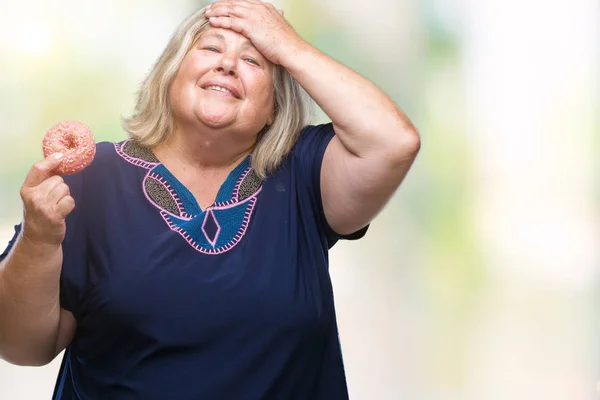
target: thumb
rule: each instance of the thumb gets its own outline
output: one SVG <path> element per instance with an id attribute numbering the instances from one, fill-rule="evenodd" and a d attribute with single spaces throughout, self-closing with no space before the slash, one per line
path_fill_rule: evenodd
<path id="1" fill-rule="evenodd" d="M 54 175 L 53 170 L 59 166 L 62 161 L 63 157 L 63 153 L 55 153 L 45 158 L 44 160 L 40 161 L 33 166 L 27 175 L 25 179 L 24 186 L 31 187 L 35 187 L 37 186 L 50 177 Z"/>

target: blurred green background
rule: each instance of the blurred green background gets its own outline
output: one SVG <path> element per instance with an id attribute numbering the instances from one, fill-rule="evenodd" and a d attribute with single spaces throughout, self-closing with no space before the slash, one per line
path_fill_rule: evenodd
<path id="1" fill-rule="evenodd" d="M 306 40 L 381 86 L 410 117 L 422 134 L 422 151 L 398 193 L 374 223 L 367 237 L 359 242 L 337 244 L 332 253 L 332 272 L 350 393 L 352 399 L 594 399 L 600 397 L 598 293 L 599 242 L 599 197 L 600 4 L 596 0 L 496 2 L 475 2 L 443 0 L 322 0 L 273 0 Z M 98 141 L 118 141 L 125 138 L 119 119 L 132 111 L 134 93 L 182 18 L 207 3 L 195 1 L 30 1 L 5 3 L 0 14 L 0 182 L 0 242 L 7 242 L 21 217 L 19 187 L 32 164 L 41 158 L 41 140 L 46 130 L 60 120 L 79 120 L 92 128 Z M 59 363 L 42 368 L 19 368 L 0 362 L 0 400 L 49 398 Z M 321 112 L 314 123 L 327 121 Z"/>

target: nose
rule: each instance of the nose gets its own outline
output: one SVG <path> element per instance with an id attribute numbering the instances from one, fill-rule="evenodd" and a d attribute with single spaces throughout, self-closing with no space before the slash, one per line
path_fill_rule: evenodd
<path id="1" fill-rule="evenodd" d="M 228 74 L 226 75 L 236 76 L 237 72 L 237 56 L 231 52 L 223 53 L 216 67 L 217 72 Z"/>

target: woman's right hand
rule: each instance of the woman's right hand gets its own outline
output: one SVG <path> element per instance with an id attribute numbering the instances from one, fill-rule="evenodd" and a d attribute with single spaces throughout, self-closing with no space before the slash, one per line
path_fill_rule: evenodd
<path id="1" fill-rule="evenodd" d="M 59 246 L 64 239 L 66 231 L 65 217 L 73 211 L 76 202 L 70 195 L 69 187 L 60 176 L 56 175 L 53 171 L 60 163 L 62 159 L 62 153 L 54 154 L 35 164 L 29 172 L 20 191 L 24 207 L 23 237 L 34 244 L 41 245 Z"/>

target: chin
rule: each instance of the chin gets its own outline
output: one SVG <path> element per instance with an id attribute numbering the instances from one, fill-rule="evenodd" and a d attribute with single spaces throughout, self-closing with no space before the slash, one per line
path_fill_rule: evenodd
<path id="1" fill-rule="evenodd" d="M 225 119 L 205 118 L 199 118 L 199 122 L 203 124 L 203 125 L 213 129 L 222 129 L 232 125 L 234 121 L 229 121 Z"/>
<path id="2" fill-rule="evenodd" d="M 229 126 L 235 122 L 235 115 L 231 115 L 231 113 L 215 112 L 208 112 L 207 111 L 194 113 L 197 120 L 204 125 L 214 128 L 219 128 Z"/>

